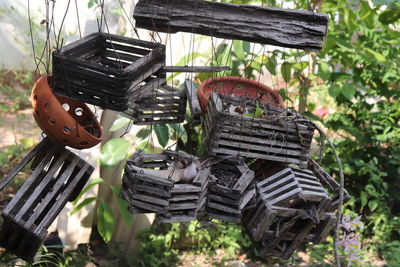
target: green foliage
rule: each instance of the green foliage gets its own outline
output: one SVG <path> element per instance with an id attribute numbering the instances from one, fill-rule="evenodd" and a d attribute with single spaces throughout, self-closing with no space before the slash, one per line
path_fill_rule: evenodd
<path id="1" fill-rule="evenodd" d="M 122 138 L 114 138 L 110 140 L 107 143 L 102 146 L 100 156 L 100 162 L 103 166 L 111 168 L 114 167 L 122 161 L 126 157 L 127 153 L 128 150 L 131 144 L 126 140 Z"/>
<path id="2" fill-rule="evenodd" d="M 399 212 L 400 198 L 398 194 L 400 177 L 399 161 L 400 157 L 400 149 L 398 145 L 400 140 L 400 106 L 398 84 L 400 84 L 399 62 L 400 46 L 400 33 L 387 24 L 393 22 L 395 16 L 387 13 L 393 9 L 388 9 L 382 12 L 379 7 L 373 8 L 365 1 L 353 1 L 324 1 L 324 12 L 340 19 L 330 21 L 329 37 L 326 48 L 319 56 L 325 64 L 320 63 L 318 75 L 328 82 L 330 96 L 334 97 L 338 107 L 337 111 L 326 120 L 326 126 L 337 133 L 343 133 L 343 138 L 336 139 L 335 143 L 345 168 L 346 188 L 354 198 L 351 204 L 351 208 L 363 214 L 366 222 L 366 227 L 363 232 L 364 241 L 367 245 L 367 249 L 380 252 L 376 244 L 380 242 L 387 244 L 399 238 L 399 233 L 395 230 L 394 221 Z M 324 166 L 329 166 L 331 170 L 338 170 L 331 152 L 328 148 L 324 162 Z M 398 262 L 399 258 L 394 260 L 394 248 L 385 251 L 391 255 L 386 257 L 389 261 Z M 329 76 L 329 69 L 338 71 L 332 71 Z"/>
<path id="3" fill-rule="evenodd" d="M 179 251 L 184 250 L 189 250 L 196 253 L 201 253 L 211 255 L 215 254 L 217 249 L 224 249 L 231 257 L 235 255 L 239 252 L 250 247 L 250 241 L 243 231 L 241 227 L 237 225 L 227 224 L 220 222 L 203 225 L 195 220 L 186 225 L 177 223 L 157 225 L 153 225 L 150 229 L 146 229 L 139 234 L 140 244 L 137 266 L 172 266 L 178 262 Z"/>

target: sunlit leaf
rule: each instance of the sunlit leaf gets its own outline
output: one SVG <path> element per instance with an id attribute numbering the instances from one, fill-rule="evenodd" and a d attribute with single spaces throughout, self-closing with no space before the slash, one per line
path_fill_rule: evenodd
<path id="1" fill-rule="evenodd" d="M 122 138 L 115 138 L 110 140 L 101 148 L 100 155 L 100 162 L 103 166 L 108 167 L 113 167 L 115 166 L 124 159 L 130 146 L 130 143 L 126 140 Z"/>
<path id="2" fill-rule="evenodd" d="M 98 206 L 97 208 L 98 222 L 97 228 L 99 233 L 105 242 L 108 243 L 111 239 L 112 236 L 115 230 L 115 222 L 114 215 L 110 206 L 107 202 L 101 201 Z"/>
<path id="3" fill-rule="evenodd" d="M 85 199 L 81 202 L 72 210 L 70 214 L 71 216 L 78 212 L 80 210 L 84 207 L 88 205 L 97 199 L 96 197 L 90 197 Z"/>
<path id="4" fill-rule="evenodd" d="M 122 127 L 126 127 L 129 123 L 130 121 L 131 120 L 125 117 L 121 117 L 117 119 L 113 122 L 113 123 L 110 129 L 110 131 L 115 131 L 121 129 Z"/>
<path id="5" fill-rule="evenodd" d="M 106 182 L 101 178 L 96 178 L 89 180 L 89 185 L 88 183 L 85 187 L 80 193 L 77 198 L 73 201 L 73 204 L 76 205 L 80 198 L 94 186 Z"/>

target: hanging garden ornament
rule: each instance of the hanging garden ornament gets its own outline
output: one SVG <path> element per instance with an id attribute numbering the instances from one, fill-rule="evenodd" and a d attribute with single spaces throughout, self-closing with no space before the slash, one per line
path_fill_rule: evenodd
<path id="1" fill-rule="evenodd" d="M 165 83 L 165 73 L 163 69 L 165 65 L 165 46 L 158 43 L 139 40 L 111 34 L 98 32 L 89 35 L 83 38 L 65 46 L 60 49 L 53 52 L 53 91 L 57 94 L 112 110 L 119 111 L 126 111 L 135 99 L 137 92 L 141 88 L 148 87 L 149 83 L 161 85 Z"/>
<path id="2" fill-rule="evenodd" d="M 34 111 L 33 114 L 36 121 L 45 134 L 56 143 L 79 149 L 84 149 L 92 147 L 98 144 L 103 139 L 103 130 L 96 118 L 87 105 L 81 102 L 53 94 L 50 87 L 52 76 L 41 76 L 32 89 L 31 99 Z"/>
<path id="3" fill-rule="evenodd" d="M 145 154 L 143 151 L 139 150 L 128 159 L 125 169 L 122 186 L 121 197 L 127 201 L 129 209 L 132 213 L 157 213 L 160 222 L 164 223 L 173 222 L 181 222 L 195 220 L 198 213 L 204 206 L 206 201 L 207 189 L 210 173 L 208 166 L 204 166 L 199 162 L 198 158 L 181 151 L 177 152 L 169 150 L 165 150 L 160 154 Z"/>
<path id="4" fill-rule="evenodd" d="M 278 92 L 267 86 L 257 81 L 251 80 L 250 79 L 232 76 L 225 76 L 223 77 L 214 77 L 202 82 L 197 92 L 198 100 L 199 98 L 200 105 L 203 111 L 207 108 L 208 102 L 212 92 L 217 92 L 224 95 L 246 96 L 255 99 L 261 99 L 262 102 L 277 107 L 283 108 L 284 104 L 282 98 Z"/>
<path id="5" fill-rule="evenodd" d="M 72 201 L 76 199 L 91 175 L 94 169 L 91 165 L 64 147 L 53 143 L 46 137 L 4 178 L 0 181 L 0 190 L 2 190 L 12 179 L 16 177 L 21 170 L 30 163 L 30 167 L 32 172 L 10 202 L 6 206 L 1 214 L 3 221 L 0 230 L 0 246 L 9 250 L 19 257 L 27 261 L 31 261 L 40 247 L 48 233 L 48 228 L 59 214 L 68 201 Z"/>

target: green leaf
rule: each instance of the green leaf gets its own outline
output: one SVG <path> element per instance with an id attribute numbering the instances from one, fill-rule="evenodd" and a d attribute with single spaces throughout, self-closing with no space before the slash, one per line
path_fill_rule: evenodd
<path id="1" fill-rule="evenodd" d="M 326 81 L 330 79 L 331 74 L 329 70 L 329 65 L 327 63 L 323 62 L 322 61 L 319 65 L 318 71 L 318 75 L 324 80 Z"/>
<path id="2" fill-rule="evenodd" d="M 263 113 L 263 109 L 259 107 L 258 102 L 255 104 L 257 104 L 256 109 L 254 115 L 254 117 L 259 118 L 261 117 Z"/>
<path id="3" fill-rule="evenodd" d="M 366 193 L 365 192 L 361 192 L 360 199 L 361 197 L 361 203 L 362 207 L 366 206 L 366 205 L 368 201 L 368 197 Z"/>
<path id="4" fill-rule="evenodd" d="M 343 95 L 350 101 L 352 100 L 354 96 L 356 91 L 354 85 L 350 84 L 345 84 L 342 86 L 341 93 Z"/>
<path id="5" fill-rule="evenodd" d="M 396 8 L 394 9 L 388 9 L 383 12 L 379 15 L 379 21 L 385 24 L 390 24 L 394 23 L 398 20 L 400 19 L 400 8 Z"/>
<path id="6" fill-rule="evenodd" d="M 131 120 L 127 118 L 123 117 L 119 117 L 121 118 L 116 119 L 113 123 L 110 129 L 110 131 L 114 131 L 118 130 L 123 127 L 127 126 Z"/>
<path id="7" fill-rule="evenodd" d="M 334 98 L 335 98 L 340 95 L 341 91 L 341 89 L 340 85 L 336 84 L 334 84 L 330 86 L 328 90 L 330 96 Z"/>
<path id="8" fill-rule="evenodd" d="M 85 199 L 81 202 L 72 210 L 70 214 L 71 216 L 78 212 L 80 210 L 84 207 L 91 203 L 97 199 L 96 197 L 90 197 Z"/>
<path id="9" fill-rule="evenodd" d="M 148 137 L 151 133 L 152 132 L 150 128 L 143 128 L 141 129 L 137 132 L 136 137 L 140 139 L 144 139 Z"/>
<path id="10" fill-rule="evenodd" d="M 277 66 L 276 56 L 274 55 L 266 59 L 266 63 L 265 64 L 267 69 L 272 75 L 276 75 L 276 64 Z"/>
<path id="11" fill-rule="evenodd" d="M 182 126 L 181 124 L 168 124 L 168 125 L 172 130 L 171 138 L 174 140 L 176 140 L 176 136 L 177 134 L 179 139 L 180 138 L 185 144 L 187 141 L 187 135 L 186 131 Z"/>
<path id="12" fill-rule="evenodd" d="M 281 66 L 281 73 L 283 78 L 285 82 L 289 83 L 290 82 L 291 74 L 291 64 L 288 62 L 284 62 Z"/>
<path id="13" fill-rule="evenodd" d="M 372 0 L 372 3 L 375 5 L 389 5 L 393 3 L 400 1 L 398 0 Z"/>
<path id="14" fill-rule="evenodd" d="M 376 58 L 374 59 L 381 63 L 386 62 L 386 58 L 381 54 L 373 50 L 368 48 L 364 48 L 364 51 L 370 56 Z"/>
<path id="15" fill-rule="evenodd" d="M 115 138 L 110 140 L 101 148 L 100 155 L 100 162 L 103 166 L 108 167 L 113 167 L 115 166 L 124 159 L 130 146 L 130 143 L 126 140 L 122 138 Z"/>
<path id="16" fill-rule="evenodd" d="M 115 222 L 114 215 L 110 206 L 107 202 L 101 201 L 98 206 L 97 210 L 98 220 L 98 224 L 97 226 L 99 234 L 102 236 L 103 240 L 107 243 L 110 241 L 113 234 L 115 230 Z"/>
<path id="17" fill-rule="evenodd" d="M 105 181 L 101 178 L 94 178 L 89 181 L 89 185 L 88 183 L 85 187 L 80 193 L 76 199 L 72 202 L 74 206 L 75 205 L 76 205 L 80 198 L 88 191 L 94 186 L 98 184 L 104 183 Z"/>
<path id="18" fill-rule="evenodd" d="M 159 144 L 163 147 L 164 147 L 167 145 L 169 138 L 169 134 L 168 127 L 165 125 L 155 125 L 154 128 L 154 132 L 155 130 L 158 140 Z"/>
<path id="19" fill-rule="evenodd" d="M 130 226 L 132 225 L 132 215 L 128 210 L 128 205 L 126 201 L 120 197 L 121 188 L 120 186 L 112 185 L 111 187 L 115 198 L 117 202 L 120 212 L 121 215 L 125 223 Z"/>
<path id="20" fill-rule="evenodd" d="M 372 212 L 373 211 L 378 207 L 378 202 L 376 201 L 370 201 L 368 202 L 368 206 Z"/>
<path id="21" fill-rule="evenodd" d="M 234 40 L 233 43 L 233 49 L 234 53 L 238 59 L 243 60 L 245 60 L 246 56 L 244 52 L 243 43 L 242 41 L 238 40 Z"/>

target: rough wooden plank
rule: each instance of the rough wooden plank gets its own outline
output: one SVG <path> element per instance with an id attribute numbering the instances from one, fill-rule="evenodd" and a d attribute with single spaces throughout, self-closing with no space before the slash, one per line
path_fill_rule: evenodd
<path id="1" fill-rule="evenodd" d="M 188 79 L 186 79 L 184 84 L 187 95 L 192 118 L 195 124 L 196 123 L 200 123 L 200 120 L 202 112 L 197 95 L 196 91 L 195 86 L 192 80 Z"/>
<path id="2" fill-rule="evenodd" d="M 231 68 L 226 66 L 166 66 L 162 69 L 166 72 L 177 72 L 196 73 L 212 73 L 231 70 Z"/>
<path id="3" fill-rule="evenodd" d="M 180 31 L 207 35 L 221 38 L 236 39 L 279 46 L 286 47 L 310 50 L 321 50 L 327 32 L 328 20 L 328 16 L 321 14 L 303 10 L 296 10 L 248 5 L 238 5 L 227 3 L 213 2 L 198 0 L 140 0 L 136 6 L 133 17 L 135 18 L 137 27 L 152 30 L 173 33 Z"/>

